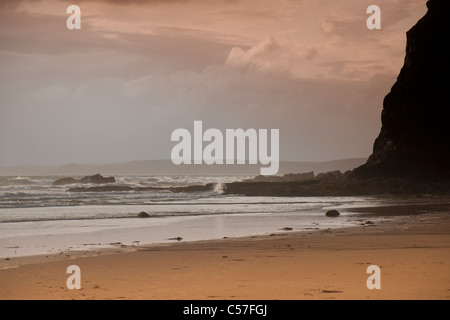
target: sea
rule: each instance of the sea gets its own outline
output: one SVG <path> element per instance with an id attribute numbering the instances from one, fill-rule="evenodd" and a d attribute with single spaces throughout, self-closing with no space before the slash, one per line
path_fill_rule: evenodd
<path id="1" fill-rule="evenodd" d="M 116 176 L 116 184 L 137 187 L 171 187 L 214 183 L 214 190 L 201 192 L 174 192 L 167 190 L 108 192 L 68 192 L 69 188 L 90 186 L 81 184 L 57 186 L 51 184 L 61 176 L 0 176 L 0 257 L 5 258 L 43 254 L 51 254 L 71 251 L 94 250 L 104 248 L 131 247 L 180 241 L 192 241 L 276 234 L 288 232 L 309 232 L 353 226 L 361 222 L 361 217 L 350 210 L 356 207 L 368 207 L 380 205 L 380 200 L 373 197 L 253 197 L 224 194 L 225 183 L 252 178 L 248 176 Z M 325 211 L 336 208 L 342 215 L 337 218 L 325 217 Z M 139 212 L 145 212 L 150 216 L 146 218 L 138 217 Z"/>

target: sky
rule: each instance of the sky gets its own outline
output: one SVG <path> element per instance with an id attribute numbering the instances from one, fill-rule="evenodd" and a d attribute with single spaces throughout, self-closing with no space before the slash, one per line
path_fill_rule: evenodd
<path id="1" fill-rule="evenodd" d="M 171 133 L 178 128 L 186 128 L 192 132 L 194 120 L 202 120 L 204 129 L 280 129 L 280 160 L 301 161 L 320 161 L 369 156 L 381 126 L 381 114 L 383 99 L 394 83 L 404 61 L 407 31 L 426 13 L 426 0 L 130 0 L 0 0 L 0 165 L 62 165 L 72 163 L 109 163 L 136 160 L 169 159 L 175 143 L 171 141 Z M 81 10 L 81 30 L 69 30 L 66 26 L 67 6 L 77 4 Z M 381 7 L 381 30 L 369 30 L 366 25 L 367 7 L 373 4 Z"/>

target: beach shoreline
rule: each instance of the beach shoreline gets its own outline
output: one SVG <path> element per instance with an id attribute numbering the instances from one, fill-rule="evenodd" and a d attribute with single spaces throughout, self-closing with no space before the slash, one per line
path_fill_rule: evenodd
<path id="1" fill-rule="evenodd" d="M 0 281 L 0 299 L 221 299 L 284 299 L 289 300 L 320 299 L 450 299 L 450 212 L 395 216 L 376 223 L 371 222 L 370 217 L 362 218 L 361 225 L 339 229 L 304 232 L 278 232 L 270 235 L 148 245 L 24 257 L 1 260 Z M 78 265 L 81 270 L 81 290 L 69 290 L 66 286 L 67 275 L 66 270 L 69 265 Z M 365 284 L 370 275 L 365 272 L 369 265 L 378 265 L 381 271 L 381 290 L 369 290 Z"/>

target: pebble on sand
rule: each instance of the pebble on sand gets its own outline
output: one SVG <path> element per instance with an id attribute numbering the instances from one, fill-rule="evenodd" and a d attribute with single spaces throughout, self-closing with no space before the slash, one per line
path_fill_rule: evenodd
<path id="1" fill-rule="evenodd" d="M 329 217 L 336 217 L 340 216 L 340 213 L 336 210 L 330 210 L 326 212 L 326 216 Z"/>
<path id="2" fill-rule="evenodd" d="M 151 216 L 145 212 L 140 212 L 138 215 L 138 217 L 142 218 L 146 218 Z"/>

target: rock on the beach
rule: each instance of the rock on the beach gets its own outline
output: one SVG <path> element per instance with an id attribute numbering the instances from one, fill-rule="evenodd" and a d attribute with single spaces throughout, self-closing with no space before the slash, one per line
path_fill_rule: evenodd
<path id="1" fill-rule="evenodd" d="M 330 210 L 326 212 L 326 216 L 329 217 L 336 217 L 340 216 L 340 213 L 336 210 Z"/>
<path id="2" fill-rule="evenodd" d="M 140 212 L 138 215 L 138 217 L 142 218 L 146 218 L 151 216 L 145 212 Z"/>

